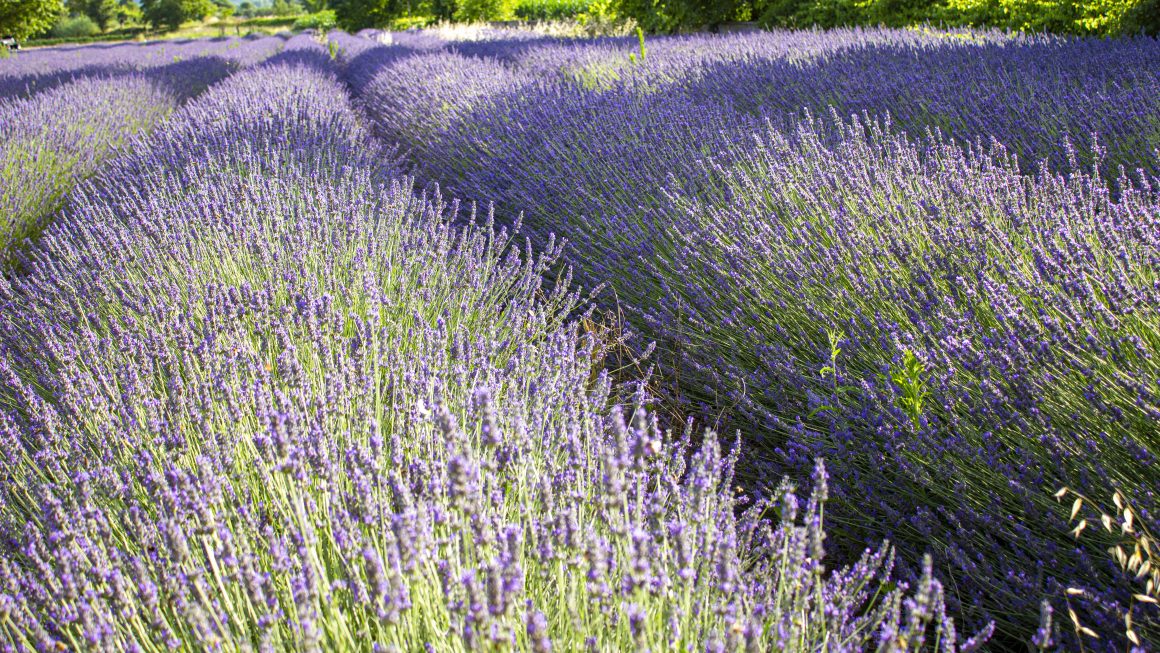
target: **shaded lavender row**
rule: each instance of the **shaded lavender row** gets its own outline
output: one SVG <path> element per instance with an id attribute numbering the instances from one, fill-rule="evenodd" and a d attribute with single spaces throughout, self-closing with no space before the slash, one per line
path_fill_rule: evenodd
<path id="1" fill-rule="evenodd" d="M 284 38 L 255 36 L 242 38 L 159 41 L 144 43 L 91 44 L 78 46 L 62 46 L 20 51 L 10 56 L 0 67 L 0 101 L 26 96 L 81 78 L 95 76 L 105 77 L 114 74 L 136 73 L 172 67 L 172 76 L 179 78 L 190 73 L 190 68 L 183 66 L 171 67 L 193 59 L 213 58 L 236 68 L 251 65 L 265 59 L 282 46 Z"/>
<path id="2" fill-rule="evenodd" d="M 170 123 L 81 187 L 29 256 L 26 274 L 0 283 L 0 608 L 0 636 L 16 650 L 327 650 L 634 649 L 781 650 L 792 648 L 919 650 L 926 641 L 950 651 L 975 649 L 984 638 L 963 642 L 942 612 L 944 591 L 928 572 L 912 590 L 890 584 L 891 549 L 880 545 L 850 569 L 825 573 L 822 519 L 827 474 L 818 466 L 812 496 L 800 502 L 790 487 L 746 509 L 731 483 L 737 454 L 724 454 L 711 433 L 693 450 L 690 433 L 660 433 L 644 392 L 615 386 L 599 365 L 608 342 L 567 319 L 581 303 L 566 281 L 544 288 L 561 250 L 522 254 L 510 233 L 474 223 L 454 227 L 458 207 L 412 193 L 407 181 L 389 183 L 396 161 L 366 132 L 319 44 L 301 38 L 266 64 L 231 77 L 176 114 Z"/>
<path id="3" fill-rule="evenodd" d="M 84 77 L 29 98 L 0 103 L 0 247 L 6 261 L 12 261 L 26 239 L 37 235 L 45 220 L 77 182 L 96 172 L 107 158 L 139 132 L 149 132 L 179 105 L 236 70 L 234 65 L 216 57 L 201 57 L 137 73 Z M 268 52 L 272 44 L 265 43 L 262 51 Z"/>
<path id="4" fill-rule="evenodd" d="M 1089 596 L 1072 601 L 1114 648 L 1132 587 L 1108 559 L 1102 539 L 1078 549 L 1050 492 L 1065 484 L 1105 497 L 1116 487 L 1135 498 L 1149 524 L 1158 519 L 1156 419 L 1160 418 L 1157 265 L 1160 202 L 1156 177 L 1117 176 L 1113 163 L 1155 172 L 1156 79 L 1158 44 L 1153 40 L 1108 42 L 1043 40 L 973 44 L 899 34 L 900 43 L 879 45 L 883 32 L 871 31 L 868 45 L 848 44 L 858 34 L 834 34 L 830 55 L 723 56 L 727 67 L 698 52 L 672 63 L 650 50 L 646 65 L 569 69 L 570 45 L 560 49 L 559 76 L 545 78 L 543 61 L 517 45 L 494 44 L 512 64 L 424 47 L 345 47 L 348 78 L 380 134 L 406 143 L 417 171 L 463 197 L 496 202 L 502 213 L 523 212 L 535 240 L 568 239 L 567 257 L 583 285 L 611 284 L 610 308 L 626 311 L 634 328 L 661 344 L 660 361 L 674 382 L 672 400 L 715 423 L 723 413 L 764 449 L 748 470 L 767 483 L 786 471 L 804 474 L 812 457 L 823 453 L 835 471 L 842 542 L 854 550 L 885 535 L 897 543 L 916 574 L 922 554 L 934 545 L 940 567 L 955 579 L 954 608 L 972 621 L 998 620 L 1008 643 L 1031 639 L 1041 598 L 1059 602 L 1069 584 L 1086 587 Z M 979 146 L 968 152 L 943 138 L 907 139 L 940 116 L 952 121 L 955 140 L 1009 143 L 1072 172 L 1029 177 L 1005 149 Z M 1069 152 L 1060 135 L 1087 128 L 1109 129 L 1102 175 L 1093 177 L 1067 163 L 1092 153 Z M 831 101 L 836 114 L 796 123 L 788 116 Z M 889 125 L 841 119 L 851 108 L 894 117 Z M 1144 605 L 1133 616 L 1153 636 L 1158 629 L 1156 610 Z M 825 35 L 735 37 L 755 44 Z M 688 39 L 711 50 L 713 38 Z"/>

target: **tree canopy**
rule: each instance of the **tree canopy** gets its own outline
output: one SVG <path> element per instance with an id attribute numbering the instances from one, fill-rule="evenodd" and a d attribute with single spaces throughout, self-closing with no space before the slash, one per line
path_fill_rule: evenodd
<path id="1" fill-rule="evenodd" d="M 212 0 L 142 0 L 142 8 L 145 19 L 156 28 L 178 29 L 183 22 L 201 19 L 214 13 L 216 8 Z"/>
<path id="2" fill-rule="evenodd" d="M 25 39 L 43 32 L 52 26 L 63 11 L 62 0 L 0 0 L 0 36 L 13 36 L 19 39 Z"/>

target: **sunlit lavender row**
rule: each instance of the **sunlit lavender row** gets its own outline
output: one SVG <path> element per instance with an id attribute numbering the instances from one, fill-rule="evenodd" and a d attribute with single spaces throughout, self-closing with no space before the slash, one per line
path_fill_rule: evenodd
<path id="1" fill-rule="evenodd" d="M 658 344 L 659 386 L 667 410 L 742 431 L 748 446 L 740 464 L 747 488 L 772 493 L 783 473 L 805 478 L 817 456 L 824 456 L 833 475 L 834 543 L 848 555 L 887 536 L 900 547 L 903 578 L 917 579 L 927 552 L 954 591 L 948 600 L 961 622 L 999 625 L 998 646 L 1017 649 L 1042 639 L 1040 604 L 1048 600 L 1065 617 L 1056 644 L 1118 650 L 1160 635 L 1149 539 L 1140 548 L 1133 520 L 1155 533 L 1160 500 L 1156 459 L 1160 452 L 1160 276 L 1160 43 L 1153 39 L 1105 41 L 870 30 L 567 43 L 531 39 L 439 43 L 409 34 L 394 35 L 389 46 L 339 40 L 348 80 L 379 135 L 405 144 L 412 171 L 458 196 L 495 204 L 502 221 L 522 217 L 535 244 L 566 239 L 563 255 L 584 287 L 609 284 L 598 302 L 635 330 L 637 353 Z M 1099 534 L 1072 532 L 1076 515 L 1052 496 L 1063 485 L 1110 504 L 1130 496 L 1133 518 L 1104 519 Z M 1122 560 L 1108 550 L 1128 545 Z"/>
<path id="2" fill-rule="evenodd" d="M 0 248 L 8 253 L 8 263 L 29 237 L 34 237 L 71 188 L 80 180 L 94 173 L 108 156 L 114 155 L 118 147 L 135 134 L 150 131 L 183 102 L 235 70 L 227 61 L 210 57 L 200 57 L 146 72 L 102 77 L 85 77 L 31 97 L 0 104 Z"/>
<path id="3" fill-rule="evenodd" d="M 252 65 L 282 48 L 285 42 L 278 37 L 217 42 L 209 46 L 204 42 L 168 45 L 115 45 L 97 55 L 94 51 L 67 57 L 51 49 L 28 52 L 6 60 L 2 77 L 13 83 L 18 79 L 43 93 L 0 101 L 0 249 L 6 266 L 15 262 L 27 239 L 35 236 L 77 182 L 96 172 L 107 157 L 115 155 L 119 146 L 138 133 L 148 133 L 177 107 L 242 66 Z"/>
<path id="4" fill-rule="evenodd" d="M 823 518 L 829 483 L 821 460 L 800 490 L 786 483 L 759 500 L 737 486 L 738 444 L 692 427 L 660 428 L 647 377 L 622 382 L 602 363 L 619 336 L 596 325 L 588 297 L 571 287 L 556 244 L 536 250 L 486 215 L 411 188 L 394 143 L 376 139 L 362 122 L 325 47 L 300 37 L 266 63 L 234 74 L 175 112 L 162 130 L 129 140 L 129 149 L 74 191 L 15 272 L 0 281 L 0 640 L 12 650 L 713 650 L 975 650 L 990 632 L 968 632 L 944 614 L 947 595 L 933 572 L 899 584 L 891 545 L 878 542 L 848 568 L 828 561 Z"/>

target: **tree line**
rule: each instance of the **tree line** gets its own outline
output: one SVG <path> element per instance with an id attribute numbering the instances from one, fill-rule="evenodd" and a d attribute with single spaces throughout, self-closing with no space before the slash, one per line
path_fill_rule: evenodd
<path id="1" fill-rule="evenodd" d="M 251 17 L 264 11 L 278 15 L 333 8 L 340 26 L 349 30 L 391 26 L 401 19 L 462 21 L 499 20 L 541 15 L 561 16 L 560 11 L 582 19 L 595 17 L 604 23 L 632 20 L 648 33 L 671 33 L 716 28 L 733 21 L 752 21 L 765 28 L 827 28 L 847 26 L 882 26 L 899 27 L 924 24 L 951 27 L 966 26 L 1083 35 L 1160 34 L 1160 0 L 567 0 L 328 0 L 274 0 L 274 5 L 262 8 L 247 0 L 236 6 L 229 0 L 0 0 L 0 36 L 14 36 L 22 40 L 46 32 L 64 17 L 84 18 L 103 32 L 110 24 L 147 23 L 156 28 L 174 29 L 187 21 L 234 14 Z"/>
<path id="2" fill-rule="evenodd" d="M 327 0 L 276 0 L 260 4 L 251 0 L 243 0 L 235 5 L 232 0 L 0 0 L 0 36 L 13 36 L 21 40 L 51 33 L 55 36 L 91 36 L 114 27 L 120 28 L 148 25 L 155 29 L 174 30 L 186 22 L 202 20 L 211 17 L 227 18 L 234 15 L 246 18 L 269 16 L 290 16 L 321 11 L 327 8 Z"/>
<path id="3" fill-rule="evenodd" d="M 670 33 L 715 28 L 734 21 L 752 21 L 766 28 L 826 28 L 850 26 L 882 26 L 899 27 L 923 24 L 953 27 L 967 26 L 1082 35 L 1118 35 L 1142 32 L 1160 34 L 1160 0 L 588 0 L 564 3 L 559 0 L 330 0 L 341 26 L 350 29 L 387 26 L 394 20 L 422 15 L 435 20 L 505 20 L 535 12 L 518 10 L 524 5 L 563 5 L 576 8 L 577 13 L 596 16 L 604 20 L 632 20 L 648 33 Z"/>

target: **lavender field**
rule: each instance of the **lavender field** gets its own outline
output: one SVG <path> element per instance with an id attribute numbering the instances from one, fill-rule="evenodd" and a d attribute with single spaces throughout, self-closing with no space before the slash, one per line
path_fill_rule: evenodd
<path id="1" fill-rule="evenodd" d="M 1160 645 L 1160 191 L 1160 40 L 1099 40 L 968 31 L 875 29 L 571 40 L 512 30 L 347 33 L 30 50 L 0 62 L 0 651 L 17 651 L 1152 651 Z"/>

